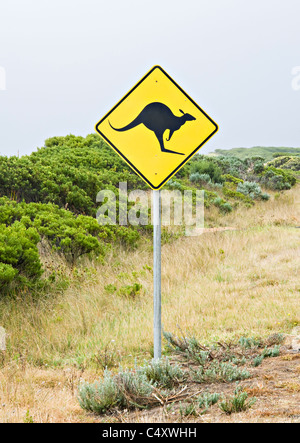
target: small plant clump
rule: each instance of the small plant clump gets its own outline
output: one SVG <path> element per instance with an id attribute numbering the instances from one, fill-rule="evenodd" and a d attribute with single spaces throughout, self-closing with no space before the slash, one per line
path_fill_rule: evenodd
<path id="1" fill-rule="evenodd" d="M 246 349 L 256 348 L 260 347 L 262 342 L 259 340 L 252 337 L 248 338 L 249 337 L 241 337 L 238 342 L 240 345 L 242 347 Z"/>
<path id="2" fill-rule="evenodd" d="M 143 369 L 142 369 L 150 383 L 154 385 L 162 388 L 166 388 L 170 389 L 181 382 L 186 378 L 181 368 L 177 365 L 171 365 L 168 358 L 160 360 L 153 360 L 150 362 L 145 362 Z"/>
<path id="3" fill-rule="evenodd" d="M 278 357 L 280 354 L 280 346 L 278 345 L 274 345 L 276 346 L 272 349 L 265 348 L 261 355 L 256 356 L 253 361 L 253 366 L 256 367 L 260 365 L 265 358 L 276 357 Z"/>
<path id="4" fill-rule="evenodd" d="M 222 394 L 206 392 L 187 403 L 180 402 L 179 407 L 179 412 L 181 417 L 196 416 L 202 415 L 206 413 L 209 409 L 209 408 L 218 403 Z"/>
<path id="5" fill-rule="evenodd" d="M 102 414 L 115 409 L 144 409 L 156 405 L 160 403 L 159 397 L 157 397 L 158 389 L 166 388 L 170 389 L 184 379 L 184 375 L 180 368 L 176 365 L 172 366 L 167 358 L 155 361 L 145 362 L 144 366 L 136 367 L 132 370 L 127 369 L 125 370 L 121 369 L 116 375 L 107 370 L 104 373 L 104 377 L 102 381 L 97 381 L 91 384 L 82 381 L 79 387 L 79 402 L 82 408 L 95 413 Z"/>
<path id="6" fill-rule="evenodd" d="M 227 382 L 231 382 L 239 380 L 244 380 L 250 378 L 251 376 L 250 372 L 246 370 L 242 370 L 235 366 L 230 363 L 220 362 L 216 362 L 214 361 L 206 367 L 201 367 L 196 371 L 194 375 L 193 380 L 198 383 L 206 383 Z"/>
<path id="7" fill-rule="evenodd" d="M 231 396 L 222 401 L 219 405 L 220 408 L 225 414 L 230 415 L 234 413 L 237 413 L 245 411 L 249 409 L 255 404 L 257 400 L 255 397 L 248 399 L 248 394 L 247 392 L 243 390 L 238 386 L 235 391 L 233 396 Z"/>
<path id="8" fill-rule="evenodd" d="M 198 406 L 200 409 L 204 409 L 204 412 L 206 412 L 209 408 L 210 407 L 217 403 L 220 399 L 221 395 L 217 393 L 215 393 L 211 394 L 207 392 L 198 397 L 197 402 L 198 402 Z"/>

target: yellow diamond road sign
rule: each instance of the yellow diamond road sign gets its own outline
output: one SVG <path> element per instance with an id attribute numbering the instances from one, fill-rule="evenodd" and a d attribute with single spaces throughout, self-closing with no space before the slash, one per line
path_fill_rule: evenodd
<path id="1" fill-rule="evenodd" d="M 100 135 L 133 169 L 153 189 L 159 189 L 218 131 L 218 126 L 182 89 L 161 67 L 155 65 L 96 125 L 95 129 Z"/>

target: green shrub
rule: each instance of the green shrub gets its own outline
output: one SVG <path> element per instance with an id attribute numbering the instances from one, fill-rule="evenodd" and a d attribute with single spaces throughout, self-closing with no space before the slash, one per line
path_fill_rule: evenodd
<path id="1" fill-rule="evenodd" d="M 293 157 L 288 160 L 283 167 L 283 169 L 288 169 L 293 171 L 298 172 L 300 171 L 300 156 L 296 157 Z"/>
<path id="2" fill-rule="evenodd" d="M 40 238 L 35 229 L 31 228 L 26 229 L 20 222 L 16 222 L 11 226 L 0 225 L 0 282 L 1 292 L 4 293 L 13 287 L 19 287 L 19 289 L 29 286 L 39 280 L 42 274 L 42 268 L 39 257 L 37 246 Z"/>
<path id="3" fill-rule="evenodd" d="M 134 283 L 133 285 L 127 285 L 123 286 L 119 289 L 118 294 L 124 296 L 132 298 L 134 298 L 138 295 L 139 295 L 142 288 L 142 285 L 138 283 Z"/>
<path id="4" fill-rule="evenodd" d="M 186 404 L 182 404 L 182 402 L 180 402 L 179 405 L 179 411 L 180 415 L 182 418 L 185 417 L 196 416 L 198 415 L 197 411 L 196 404 L 193 402 Z"/>
<path id="5" fill-rule="evenodd" d="M 207 159 L 204 160 L 202 159 L 194 161 L 191 165 L 190 170 L 191 175 L 195 174 L 204 175 L 208 175 L 213 183 L 222 183 L 222 171 L 219 166 L 212 161 L 211 161 Z"/>
<path id="6" fill-rule="evenodd" d="M 97 210 L 96 199 L 97 193 L 105 188 L 117 193 L 118 182 L 127 181 L 129 190 L 137 188 L 146 190 L 146 185 L 114 151 L 96 134 L 92 134 L 84 138 L 71 135 L 64 137 L 56 137 L 46 140 L 45 146 L 30 155 L 19 158 L 15 157 L 0 157 L 0 196 L 4 196 L 28 203 L 34 202 L 53 203 L 63 208 L 67 208 L 77 214 L 89 215 L 94 216 Z"/>
<path id="7" fill-rule="evenodd" d="M 296 184 L 296 179 L 293 174 L 292 174 L 286 170 L 276 168 L 271 166 L 272 167 L 267 167 L 261 175 L 260 180 L 262 184 L 270 189 L 275 190 L 288 190 Z"/>
<path id="8" fill-rule="evenodd" d="M 168 187 L 172 189 L 179 190 L 181 191 L 183 189 L 182 186 L 181 182 L 178 181 L 173 179 L 170 179 L 167 183 Z"/>
<path id="9" fill-rule="evenodd" d="M 257 348 L 261 346 L 262 345 L 262 341 L 254 338 L 255 337 L 249 337 L 251 338 L 245 337 L 241 337 L 238 342 L 240 346 L 246 349 Z"/>
<path id="10" fill-rule="evenodd" d="M 270 167 L 280 168 L 286 170 L 296 171 L 300 171 L 300 155 L 296 156 L 281 154 L 276 156 L 279 158 L 275 158 L 272 162 L 271 160 L 268 164 L 269 168 Z"/>
<path id="11" fill-rule="evenodd" d="M 223 176 L 224 175 L 229 175 L 237 178 L 244 179 L 244 178 L 246 174 L 249 169 L 249 161 L 248 159 L 242 160 L 236 157 L 229 157 L 221 156 L 219 157 L 213 157 L 214 161 L 219 167 L 222 171 Z"/>
<path id="12" fill-rule="evenodd" d="M 75 216 L 72 212 L 52 204 L 32 203 L 26 204 L 25 202 L 19 203 L 4 198 L 0 198 L 0 223 L 11 225 L 17 222 L 26 228 L 34 228 L 38 233 L 41 238 L 45 238 L 54 250 L 62 254 L 69 263 L 73 264 L 82 256 L 88 254 L 93 254 L 94 256 L 103 257 L 111 243 L 119 242 L 129 246 L 134 247 L 140 236 L 139 232 L 135 229 L 130 227 L 116 226 L 107 225 L 103 226 L 99 225 L 96 219 L 92 217 L 83 215 Z"/>
<path id="13" fill-rule="evenodd" d="M 263 172 L 264 168 L 264 161 L 256 161 L 254 165 L 253 170 L 255 174 L 259 174 Z"/>
<path id="14" fill-rule="evenodd" d="M 219 207 L 221 212 L 226 214 L 227 213 L 233 212 L 232 211 L 233 209 L 230 203 L 229 202 L 226 202 L 222 203 Z"/>
<path id="15" fill-rule="evenodd" d="M 234 184 L 238 185 L 239 183 L 243 183 L 244 180 L 241 179 L 233 176 L 229 174 L 224 174 L 226 175 L 222 175 L 222 178 L 223 182 L 233 183 Z"/>
<path id="16" fill-rule="evenodd" d="M 222 156 L 232 156 L 239 159 L 244 160 L 248 158 L 255 158 L 260 157 L 266 160 L 270 160 L 276 155 L 299 155 L 300 151 L 300 148 L 272 147 L 256 146 L 249 148 L 239 148 L 225 149 L 227 150 L 221 149 L 216 149 L 215 152 Z"/>
<path id="17" fill-rule="evenodd" d="M 223 193 L 226 197 L 231 198 L 235 200 L 239 200 L 246 203 L 253 205 L 254 204 L 253 199 L 246 195 L 240 192 L 234 191 L 236 190 L 231 189 L 231 187 L 227 187 L 228 185 L 226 182 L 225 185 L 223 188 Z"/>
<path id="18" fill-rule="evenodd" d="M 110 294 L 115 294 L 113 293 L 117 292 L 117 288 L 116 286 L 112 284 L 109 284 L 104 287 L 104 288 L 106 292 Z"/>
<path id="19" fill-rule="evenodd" d="M 202 366 L 206 364 L 209 360 L 209 355 L 210 355 L 209 351 L 204 348 L 194 336 L 181 338 L 176 337 L 171 333 L 164 331 L 163 334 L 167 342 L 167 348 L 172 352 L 174 352 L 183 356 L 188 360 L 201 365 Z"/>
<path id="20" fill-rule="evenodd" d="M 294 153 L 286 152 L 277 152 L 273 154 L 273 158 L 284 157 L 286 156 L 291 157 L 295 157 L 300 156 L 300 152 L 298 152 L 300 150 L 297 150 L 297 152 Z M 296 148 L 295 150 L 296 151 Z"/>
<path id="21" fill-rule="evenodd" d="M 216 197 L 218 198 L 214 199 L 212 203 L 217 207 L 219 208 L 222 213 L 228 213 L 232 212 L 233 209 L 231 205 L 220 197 Z"/>

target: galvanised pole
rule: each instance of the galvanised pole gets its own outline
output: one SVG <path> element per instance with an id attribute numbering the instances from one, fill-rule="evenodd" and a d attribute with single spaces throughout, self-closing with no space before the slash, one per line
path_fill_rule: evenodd
<path id="1" fill-rule="evenodd" d="M 154 300 L 154 359 L 161 359 L 161 336 L 162 332 L 161 319 L 161 190 L 152 190 L 153 200 L 153 262 L 154 294 L 153 292 Z"/>

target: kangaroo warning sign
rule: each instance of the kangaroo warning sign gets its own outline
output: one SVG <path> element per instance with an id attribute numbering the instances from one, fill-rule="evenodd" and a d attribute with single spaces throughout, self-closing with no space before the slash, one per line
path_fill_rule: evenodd
<path id="1" fill-rule="evenodd" d="M 158 190 L 217 132 L 218 126 L 160 66 L 155 66 L 96 124 L 95 129 L 100 135 L 152 189 Z"/>

